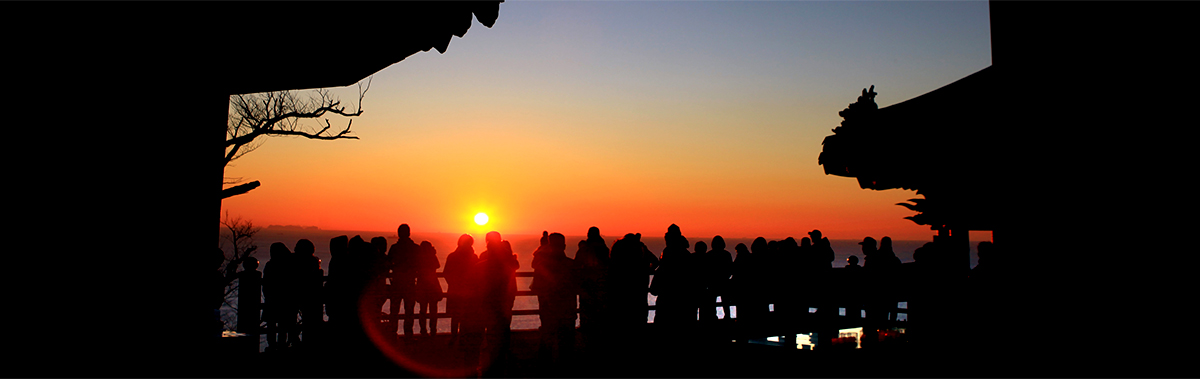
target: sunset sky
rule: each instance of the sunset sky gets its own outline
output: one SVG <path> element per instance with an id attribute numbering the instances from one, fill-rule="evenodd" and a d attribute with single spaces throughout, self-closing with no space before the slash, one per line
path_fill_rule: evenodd
<path id="1" fill-rule="evenodd" d="M 914 213 L 894 204 L 918 196 L 905 190 L 875 191 L 860 189 L 855 179 L 825 175 L 817 162 L 822 140 L 842 121 L 837 113 L 856 99 L 862 89 L 874 84 L 881 108 L 926 93 L 991 65 L 987 2 L 505 2 L 493 28 L 474 23 L 464 38 L 454 38 L 445 54 L 419 53 L 376 73 L 352 130 L 359 140 L 324 141 L 276 136 L 226 169 L 225 176 L 261 181 L 261 188 L 224 200 L 222 210 L 262 225 L 289 224 L 341 230 L 394 231 L 399 223 L 409 223 L 415 232 L 477 233 L 486 229 L 512 234 L 532 234 L 547 230 L 580 236 L 596 225 L 609 237 L 635 231 L 659 236 L 671 222 L 696 235 L 799 237 L 816 227 L 835 240 L 888 235 L 895 239 L 927 240 L 934 232 L 902 218 Z M 295 63 L 312 65 L 355 53 L 343 50 L 294 57 Z M 355 87 L 332 89 L 347 103 L 356 101 Z M 472 217 L 482 211 L 490 216 L 489 225 L 477 227 Z M 336 127 L 347 119 L 329 118 Z"/>

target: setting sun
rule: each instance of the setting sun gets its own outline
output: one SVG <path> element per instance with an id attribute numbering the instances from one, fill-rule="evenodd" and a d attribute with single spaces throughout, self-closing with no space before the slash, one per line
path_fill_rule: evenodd
<path id="1" fill-rule="evenodd" d="M 481 225 L 481 226 L 487 224 L 489 220 L 489 218 L 487 214 L 481 212 L 481 213 L 476 214 L 474 217 L 476 224 Z"/>

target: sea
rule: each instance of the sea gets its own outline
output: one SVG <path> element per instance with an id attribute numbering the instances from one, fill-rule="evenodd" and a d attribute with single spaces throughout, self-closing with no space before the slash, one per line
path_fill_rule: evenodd
<path id="1" fill-rule="evenodd" d="M 260 270 L 269 260 L 269 246 L 276 242 L 281 242 L 293 250 L 298 240 L 307 239 L 315 245 L 315 254 L 321 261 L 322 269 L 328 272 L 330 238 L 344 235 L 351 238 L 359 236 L 368 241 L 375 237 L 381 236 L 387 238 L 389 246 L 398 240 L 396 232 L 331 230 L 290 226 L 286 227 L 273 226 L 262 229 L 254 235 L 253 242 L 258 248 L 253 256 L 260 260 Z M 518 271 L 531 271 L 532 255 L 539 245 L 540 235 L 515 234 L 507 235 L 501 237 L 510 242 L 520 264 Z M 427 240 L 435 247 L 440 263 L 444 264 L 446 256 L 455 250 L 461 233 L 420 233 L 414 232 L 411 237 L 417 244 Z M 835 253 L 834 267 L 845 267 L 848 257 L 855 255 L 862 261 L 861 239 L 831 239 L 830 243 Z M 893 249 L 900 260 L 905 263 L 913 261 L 913 252 L 924 244 L 932 241 L 932 237 L 928 240 L 893 240 Z M 535 330 L 541 325 L 537 315 L 520 315 L 513 317 L 512 330 Z M 665 246 L 664 238 L 660 236 L 648 236 L 643 234 L 642 240 L 653 253 L 660 255 Z M 518 296 L 513 309 L 538 309 L 536 296 Z M 750 245 L 756 237 L 724 237 L 728 249 L 735 259 L 737 254 L 733 247 L 740 243 Z M 566 256 L 574 257 L 577 242 L 586 239 L 585 235 L 567 236 Z M 222 317 L 228 325 L 235 325 L 236 313 L 231 305 L 227 304 L 222 310 Z M 484 234 L 472 234 L 475 241 L 474 249 L 477 254 L 485 251 Z M 970 241 L 970 264 L 973 268 L 977 263 L 976 247 L 980 241 Z M 528 290 L 532 277 L 517 277 L 518 290 Z M 449 323 L 447 319 L 441 319 L 437 324 L 438 333 L 449 333 Z M 702 240 L 711 245 L 711 237 L 685 235 L 692 244 Z M 610 248 L 615 240 L 623 235 L 605 235 L 601 233 Z M 647 294 L 648 304 L 654 305 L 655 296 Z M 439 312 L 445 312 L 445 300 L 438 304 Z M 222 248 L 228 250 L 229 243 L 222 238 Z M 648 313 L 648 323 L 653 321 L 653 310 Z M 718 309 L 718 317 L 725 318 L 723 310 Z M 259 344 L 265 348 L 265 336 Z M 766 240 L 783 240 L 784 236 Z M 736 318 L 736 307 L 730 316 Z M 806 235 L 793 236 L 798 240 Z M 803 281 L 804 277 L 796 277 L 797 281 Z M 230 299 L 234 306 L 237 299 Z M 447 287 L 442 278 L 443 289 Z M 884 236 L 873 236 L 878 240 Z"/>

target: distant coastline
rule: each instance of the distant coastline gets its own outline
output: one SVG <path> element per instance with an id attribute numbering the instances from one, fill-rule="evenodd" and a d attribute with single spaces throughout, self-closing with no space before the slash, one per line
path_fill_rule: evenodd
<path id="1" fill-rule="evenodd" d="M 312 231 L 321 230 L 316 226 L 311 226 L 289 225 L 269 225 L 266 229 L 272 229 L 295 230 L 308 230 Z"/>

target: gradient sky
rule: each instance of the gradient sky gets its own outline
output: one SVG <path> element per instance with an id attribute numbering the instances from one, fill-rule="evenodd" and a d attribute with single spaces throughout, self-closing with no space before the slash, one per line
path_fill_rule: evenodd
<path id="1" fill-rule="evenodd" d="M 894 204 L 917 196 L 910 190 L 861 190 L 855 179 L 825 175 L 817 161 L 822 141 L 842 119 L 836 114 L 856 99 L 862 89 L 874 84 L 881 107 L 916 97 L 989 66 L 991 61 L 987 2 L 505 2 L 493 29 L 475 23 L 463 38 L 454 37 L 446 53 L 422 52 L 376 73 L 353 130 L 360 140 L 322 141 L 276 136 L 226 169 L 226 176 L 262 181 L 259 189 L 224 200 L 222 210 L 263 224 L 291 224 L 341 230 L 394 231 L 397 224 L 409 223 L 415 232 L 479 233 L 483 229 L 530 235 L 546 230 L 581 236 L 592 225 L 611 237 L 634 231 L 658 236 L 673 222 L 688 235 L 799 237 L 816 227 L 835 240 L 889 235 L 896 239 L 928 240 L 934 232 L 902 218 L 914 213 Z M 354 54 L 343 50 L 295 59 L 298 65 Z M 476 212 L 488 212 L 492 223 L 481 229 L 471 220 Z M 357 99 L 354 87 L 334 89 L 348 103 Z M 330 118 L 335 125 L 347 119 Z"/>

